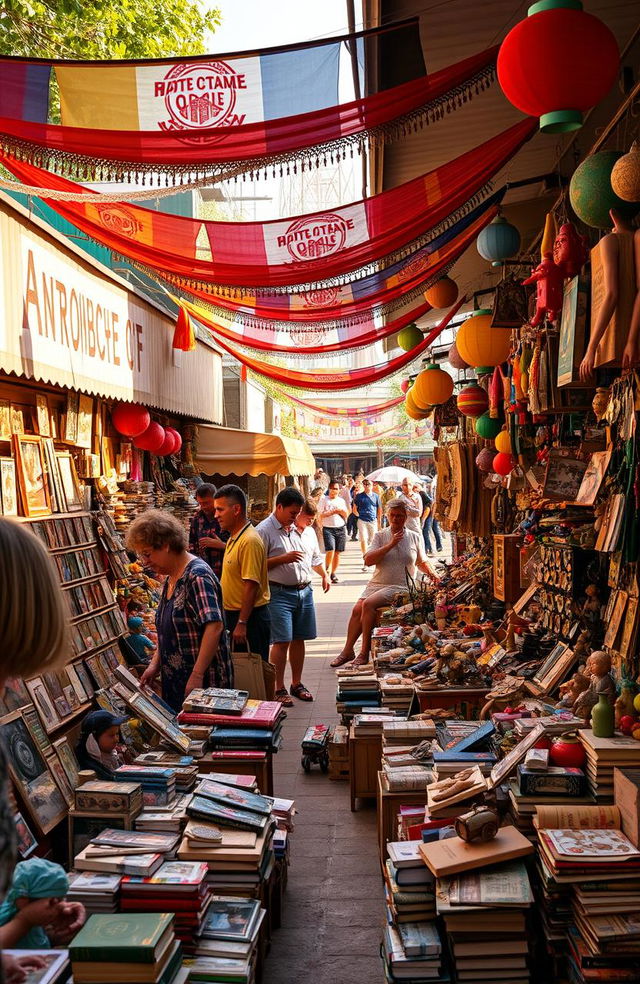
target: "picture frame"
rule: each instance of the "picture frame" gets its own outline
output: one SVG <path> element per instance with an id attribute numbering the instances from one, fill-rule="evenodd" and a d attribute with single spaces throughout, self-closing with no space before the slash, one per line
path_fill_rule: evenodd
<path id="1" fill-rule="evenodd" d="M 560 326 L 557 365 L 557 387 L 584 387 L 579 377 L 579 367 L 585 352 L 586 333 L 589 304 L 589 284 L 587 278 L 577 275 L 568 282 L 564 289 Z"/>
<path id="2" fill-rule="evenodd" d="M 66 443 L 75 444 L 77 439 L 78 427 L 79 394 L 74 392 L 70 391 L 67 393 L 66 408 L 64 426 L 64 440 Z"/>
<path id="3" fill-rule="evenodd" d="M 0 695 L 9 712 L 13 712 L 26 707 L 32 703 L 28 690 L 22 678 L 10 678 L 5 681 L 4 685 L 0 691 Z"/>
<path id="4" fill-rule="evenodd" d="M 78 777 L 80 769 L 79 764 L 66 736 L 56 740 L 53 744 L 54 751 L 61 764 L 71 788 L 76 789 L 78 782 Z"/>
<path id="5" fill-rule="evenodd" d="M 639 601 L 638 597 L 630 595 L 628 598 L 627 603 L 619 650 L 623 659 L 628 656 L 635 644 L 637 628 Z"/>
<path id="6" fill-rule="evenodd" d="M 69 451 L 56 451 L 55 454 L 58 464 L 61 485 L 64 495 L 66 510 L 70 512 L 82 510 L 84 504 L 73 457 Z"/>
<path id="7" fill-rule="evenodd" d="M 87 700 L 91 700 L 95 691 L 95 688 L 91 680 L 90 675 L 87 669 L 81 661 L 70 664 L 73 668 L 87 696 Z"/>
<path id="8" fill-rule="evenodd" d="M 88 695 L 78 673 L 76 665 L 72 663 L 68 663 L 65 668 L 65 671 L 71 687 L 72 687 L 79 705 L 85 704 L 90 699 L 90 695 Z"/>
<path id="9" fill-rule="evenodd" d="M 576 504 L 587 506 L 593 506 L 595 502 L 608 468 L 612 453 L 612 448 L 606 450 L 593 453 L 584 473 L 578 493 L 575 500 Z"/>
<path id="10" fill-rule="evenodd" d="M 64 799 L 68 808 L 74 803 L 74 788 L 70 783 L 65 771 L 60 760 L 56 754 L 48 760 L 49 767 Z"/>
<path id="11" fill-rule="evenodd" d="M 562 455 L 550 453 L 545 476 L 543 492 L 544 498 L 554 501 L 575 501 L 587 466 L 586 462 L 576 458 L 566 457 Z"/>
<path id="12" fill-rule="evenodd" d="M 34 739 L 39 749 L 45 758 L 53 754 L 53 746 L 44 730 L 39 716 L 32 703 L 22 709 L 22 715 L 25 722 L 30 733 Z"/>
<path id="13" fill-rule="evenodd" d="M 532 679 L 540 689 L 542 694 L 549 693 L 560 683 L 575 661 L 573 650 L 565 643 L 559 641 Z"/>
<path id="14" fill-rule="evenodd" d="M 510 773 L 514 771 L 519 763 L 524 760 L 526 754 L 540 739 L 545 733 L 544 725 L 539 724 L 520 740 L 516 746 L 509 751 L 492 769 L 490 775 L 490 779 L 488 783 L 489 788 L 494 788 L 503 783 Z"/>
<path id="15" fill-rule="evenodd" d="M 43 727 L 48 735 L 59 726 L 60 720 L 43 681 L 39 676 L 27 681 L 27 688 L 31 696 L 34 705 L 42 721 Z"/>
<path id="16" fill-rule="evenodd" d="M 13 434 L 13 449 L 22 504 L 25 516 L 31 517 L 51 515 L 51 507 L 47 477 L 45 467 L 44 453 L 40 437 L 23 434 L 19 435 Z"/>
<path id="17" fill-rule="evenodd" d="M 0 493 L 2 510 L 2 514 L 6 516 L 18 516 L 18 503 L 15 462 L 12 457 L 0 457 Z"/>
<path id="18" fill-rule="evenodd" d="M 20 435 L 24 434 L 24 417 L 23 412 L 18 406 L 11 405 L 10 409 L 11 431 L 12 435 Z"/>
<path id="19" fill-rule="evenodd" d="M 0 723 L 0 737 L 6 750 L 9 771 L 12 779 L 32 819 L 42 834 L 48 834 L 67 814 L 67 804 L 55 780 L 47 762 L 34 741 L 20 712 L 16 712 Z"/>
<path id="20" fill-rule="evenodd" d="M 37 849 L 38 845 L 37 839 L 32 832 L 22 814 L 19 811 L 14 814 L 14 825 L 16 829 L 17 839 L 17 848 L 22 860 L 26 859 Z"/>
<path id="21" fill-rule="evenodd" d="M 615 649 L 618 636 L 623 617 L 627 606 L 628 596 L 627 592 L 619 589 L 616 593 L 610 619 L 607 625 L 604 641 L 604 646 L 609 649 Z"/>
<path id="22" fill-rule="evenodd" d="M 0 441 L 11 441 L 12 434 L 11 419 L 11 406 L 8 400 L 0 400 Z"/>
<path id="23" fill-rule="evenodd" d="M 94 402 L 92 397 L 80 393 L 78 401 L 77 426 L 76 433 L 76 446 L 90 450 L 92 445 Z"/>
<path id="24" fill-rule="evenodd" d="M 63 486 L 62 488 L 60 473 L 53 440 L 51 437 L 42 438 L 42 444 L 44 452 L 45 466 L 49 484 L 49 489 L 52 512 L 62 512 L 66 511 L 66 507 Z"/>
<path id="25" fill-rule="evenodd" d="M 51 437 L 50 409 L 47 396 L 43 394 L 36 394 L 36 418 L 38 430 L 38 434 L 42 437 Z"/>

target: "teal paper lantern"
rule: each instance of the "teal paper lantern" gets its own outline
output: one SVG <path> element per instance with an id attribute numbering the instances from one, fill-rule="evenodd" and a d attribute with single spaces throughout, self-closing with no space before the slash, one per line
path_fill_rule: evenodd
<path id="1" fill-rule="evenodd" d="M 415 323 L 411 323 L 401 330 L 398 335 L 398 344 L 400 348 L 407 352 L 415 348 L 424 338 L 423 334 Z"/>
<path id="2" fill-rule="evenodd" d="M 618 197 L 613 190 L 611 184 L 611 175 L 614 165 L 623 155 L 624 151 L 601 151 L 590 156 L 581 163 L 572 176 L 569 189 L 571 205 L 577 217 L 588 226 L 599 229 L 611 228 L 612 223 L 609 215 L 610 209 L 615 209 L 623 218 L 632 219 L 640 209 L 640 203 L 630 203 Z"/>
<path id="3" fill-rule="evenodd" d="M 479 233 L 476 244 L 479 253 L 485 260 L 492 261 L 492 266 L 499 266 L 504 260 L 516 256 L 520 249 L 521 237 L 518 229 L 502 216 L 498 216 Z"/>

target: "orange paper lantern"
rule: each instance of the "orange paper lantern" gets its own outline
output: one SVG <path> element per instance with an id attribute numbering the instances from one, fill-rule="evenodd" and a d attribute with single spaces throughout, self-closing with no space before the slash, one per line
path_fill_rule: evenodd
<path id="1" fill-rule="evenodd" d="M 482 309 L 477 311 L 463 323 L 458 331 L 455 342 L 460 357 L 469 365 L 475 367 L 494 367 L 507 360 L 510 350 L 510 329 L 496 328 L 491 327 L 492 314 L 490 310 Z"/>
<path id="2" fill-rule="evenodd" d="M 425 292 L 425 299 L 433 308 L 438 309 L 449 308 L 455 303 L 458 297 L 458 285 L 450 278 L 446 276 L 438 281 L 430 288 Z"/>
<path id="3" fill-rule="evenodd" d="M 434 363 L 429 365 L 419 373 L 412 388 L 412 392 L 417 405 L 427 405 L 432 406 L 444 403 L 450 398 L 453 392 L 454 384 L 452 377 Z"/>

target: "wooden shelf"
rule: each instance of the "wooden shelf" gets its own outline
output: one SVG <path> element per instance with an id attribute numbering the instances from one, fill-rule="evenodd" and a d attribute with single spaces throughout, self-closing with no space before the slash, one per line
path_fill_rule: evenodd
<path id="1" fill-rule="evenodd" d="M 78 579 L 70 581 L 61 582 L 61 587 L 63 591 L 74 587 L 81 586 L 85 584 L 93 582 L 107 576 L 107 573 L 100 573 L 91 575 Z"/>
<path id="2" fill-rule="evenodd" d="M 119 609 L 119 607 L 115 601 L 114 602 L 107 604 L 98 609 L 95 609 L 77 616 L 70 618 L 70 623 L 74 625 L 87 620 L 90 618 L 102 615 L 111 610 Z"/>
<path id="3" fill-rule="evenodd" d="M 54 726 L 49 729 L 44 726 L 47 736 L 52 735 L 61 729 L 67 726 L 81 715 L 83 715 L 91 709 L 93 705 L 92 702 L 88 702 L 81 705 L 73 711 L 71 715 L 69 715 L 60 721 Z"/>
<path id="4" fill-rule="evenodd" d="M 64 547 L 50 547 L 45 544 L 47 549 L 50 554 L 55 555 L 71 552 L 75 552 L 98 546 L 97 540 L 96 542 L 95 540 Z"/>

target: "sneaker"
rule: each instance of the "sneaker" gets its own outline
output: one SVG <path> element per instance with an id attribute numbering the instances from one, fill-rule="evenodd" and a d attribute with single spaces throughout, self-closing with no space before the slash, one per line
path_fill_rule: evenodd
<path id="1" fill-rule="evenodd" d="M 331 583 L 335 584 L 339 583 L 339 579 L 338 579 L 337 575 L 333 574 L 332 573 L 330 577 Z"/>

